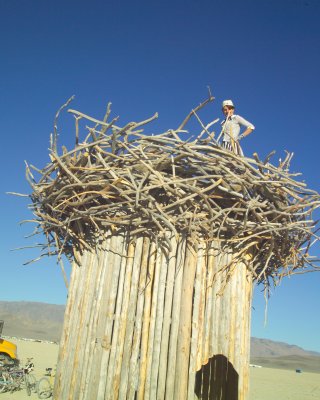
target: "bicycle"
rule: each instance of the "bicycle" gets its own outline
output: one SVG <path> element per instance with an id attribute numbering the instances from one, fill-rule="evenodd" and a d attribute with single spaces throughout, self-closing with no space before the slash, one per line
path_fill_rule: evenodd
<path id="1" fill-rule="evenodd" d="M 46 372 L 44 376 L 37 382 L 36 390 L 39 399 L 45 399 L 50 398 L 53 394 L 53 386 L 54 382 L 55 374 L 52 373 L 54 369 L 50 368 L 46 368 Z"/>
<path id="2" fill-rule="evenodd" d="M 9 386 L 9 383 L 6 374 L 3 370 L 3 363 L 0 362 L 0 393 L 2 393 L 6 392 Z"/>
<path id="3" fill-rule="evenodd" d="M 1 370 L 0 373 L 0 393 L 9 391 L 11 394 L 15 391 L 20 389 L 25 388 L 28 396 L 30 396 L 32 391 L 36 391 L 36 379 L 34 375 L 29 373 L 34 370 L 34 364 L 30 361 L 33 359 L 28 359 L 26 364 L 24 368 L 20 369 L 16 367 L 11 367 L 5 366 L 2 362 L 0 365 Z"/>

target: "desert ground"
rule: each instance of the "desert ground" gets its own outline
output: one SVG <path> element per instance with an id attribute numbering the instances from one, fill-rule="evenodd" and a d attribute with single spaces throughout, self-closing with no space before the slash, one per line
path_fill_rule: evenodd
<path id="1" fill-rule="evenodd" d="M 303 372 L 301 373 L 296 373 L 295 370 L 290 370 L 267 368 L 250 368 L 250 393 L 247 400 L 316 400 L 320 399 L 320 374 Z"/>
<path id="2" fill-rule="evenodd" d="M 286 370 L 270 368 L 250 368 L 250 393 L 247 400 L 316 400 L 320 399 L 320 374 L 303 372 L 298 374 L 293 370 Z M 11 339 L 18 347 L 19 358 L 24 363 L 28 357 L 32 357 L 35 365 L 34 374 L 38 380 L 44 375 L 46 368 L 50 367 L 55 368 L 57 360 L 58 348 L 58 344 L 39 342 L 34 342 L 15 339 Z M 10 394 L 11 393 L 5 393 L 0 394 L 0 400 L 24 400 L 28 399 L 32 400 L 38 398 L 36 394 L 32 394 L 29 398 L 24 390 Z"/>

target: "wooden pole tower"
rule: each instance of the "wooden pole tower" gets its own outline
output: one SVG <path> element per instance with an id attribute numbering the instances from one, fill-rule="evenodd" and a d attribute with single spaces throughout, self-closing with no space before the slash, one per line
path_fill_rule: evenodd
<path id="1" fill-rule="evenodd" d="M 251 305 L 253 283 L 263 284 L 266 290 L 286 275 L 317 268 L 309 257 L 309 248 L 315 237 L 311 213 L 319 205 L 319 195 L 294 179 L 288 170 L 291 153 L 276 167 L 269 162 L 269 156 L 262 162 L 256 154 L 253 159 L 239 156 L 219 146 L 209 128 L 201 122 L 197 112 L 214 99 L 210 97 L 194 109 L 177 129 L 154 135 L 143 135 L 141 127 L 156 117 L 118 127 L 116 118 L 110 121 L 110 104 L 102 121 L 70 109 L 76 120 L 76 148 L 69 151 L 65 149 L 58 156 L 56 123 L 50 151 L 51 162 L 41 171 L 37 183 L 27 166 L 28 178 L 33 190 L 31 197 L 39 231 L 44 232 L 48 240 L 49 254 L 66 255 L 72 260 L 72 270 L 53 397 L 58 400 L 129 399 L 189 400 L 194 399 L 244 400 L 248 391 Z M 187 141 L 183 138 L 185 126 L 193 115 L 200 122 L 201 132 Z M 81 119 L 92 124 L 84 141 L 79 143 Z M 211 140 L 202 140 L 205 134 Z"/>

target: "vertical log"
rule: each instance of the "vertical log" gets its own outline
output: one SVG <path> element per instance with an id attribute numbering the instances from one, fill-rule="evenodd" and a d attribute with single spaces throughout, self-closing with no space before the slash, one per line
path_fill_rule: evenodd
<path id="1" fill-rule="evenodd" d="M 151 307 L 152 291 L 154 276 L 156 253 L 156 248 L 155 243 L 152 242 L 150 246 L 150 250 L 148 258 L 147 273 L 147 279 L 146 286 L 144 289 L 144 302 L 143 319 L 141 340 L 140 351 L 140 360 L 139 383 L 137 397 L 138 400 L 142 400 L 144 397 L 145 383 L 146 379 L 147 357 L 148 351 L 149 333 L 150 319 Z"/>
<path id="2" fill-rule="evenodd" d="M 123 251 L 124 255 L 121 260 L 120 269 L 119 281 L 116 300 L 114 319 L 114 323 L 112 336 L 110 358 L 107 370 L 107 377 L 106 381 L 105 394 L 106 398 L 111 398 L 112 394 L 112 388 L 113 380 L 115 373 L 116 354 L 117 350 L 117 345 L 119 337 L 119 333 L 121 324 L 121 310 L 122 306 L 123 294 L 125 284 L 127 267 L 131 261 L 129 256 L 129 237 L 126 237 Z M 132 250 L 131 246 L 130 250 Z"/>
<path id="3" fill-rule="evenodd" d="M 192 321 L 191 344 L 190 356 L 188 384 L 188 391 L 187 400 L 193 400 L 195 396 L 194 390 L 195 388 L 195 383 L 196 371 L 201 368 L 202 365 L 201 358 L 199 367 L 197 369 L 197 355 L 201 355 L 201 351 L 199 352 L 198 346 L 199 340 L 202 344 L 201 336 L 202 337 L 200 329 L 203 325 L 200 317 L 201 307 L 201 296 L 203 292 L 202 286 L 203 278 L 203 271 L 205 264 L 204 250 L 201 245 L 198 251 L 197 257 L 196 276 L 195 275 L 194 292 L 193 306 Z"/>
<path id="4" fill-rule="evenodd" d="M 239 308 L 238 320 L 237 341 L 237 347 L 235 350 L 238 354 L 237 360 L 236 362 L 238 371 L 242 371 L 239 374 L 239 399 L 243 399 L 243 388 L 244 384 L 243 377 L 243 373 L 245 366 L 245 362 L 243 357 L 246 350 L 244 347 L 244 339 L 243 337 L 245 333 L 244 330 L 245 322 L 244 320 L 248 317 L 245 315 L 246 303 L 245 305 L 246 297 L 246 276 L 244 266 L 241 262 L 237 266 L 237 272 L 240 291 L 238 296 Z"/>
<path id="5" fill-rule="evenodd" d="M 113 399 L 117 399 L 119 390 L 121 369 L 124 346 L 124 342 L 126 331 L 127 320 L 128 306 L 129 308 L 130 291 L 133 269 L 134 262 L 135 244 L 131 242 L 128 247 L 127 261 L 123 293 L 122 294 L 122 302 L 120 318 L 119 332 L 116 347 L 115 359 L 113 380 L 112 385 L 112 392 L 106 394 L 109 396 L 111 395 Z M 103 391 L 101 395 L 102 396 L 104 395 L 104 391 Z"/>
<path id="6" fill-rule="evenodd" d="M 217 357 L 215 359 L 215 372 L 214 391 L 215 399 L 227 400 L 225 396 L 226 382 L 226 368 L 227 366 L 225 358 L 226 352 L 226 322 L 228 310 L 228 306 L 229 302 L 226 296 L 226 283 L 227 275 L 226 266 L 228 263 L 228 258 L 226 253 L 224 252 L 221 258 L 221 264 L 219 273 L 221 282 L 220 285 L 220 289 L 217 295 L 218 296 L 219 312 L 219 318 L 217 322 L 218 341 L 217 345 L 218 345 Z"/>
<path id="7" fill-rule="evenodd" d="M 197 355 L 196 366 L 197 364 L 197 370 L 201 369 L 202 365 L 204 364 L 203 355 L 203 338 L 204 340 L 203 334 L 205 323 L 204 325 L 205 317 L 205 313 L 206 297 L 205 299 L 207 280 L 207 266 L 205 262 L 200 262 L 201 269 L 200 274 L 200 293 L 199 304 L 198 327 L 199 325 L 198 332 Z M 209 258 L 205 257 L 205 261 Z"/>
<path id="8" fill-rule="evenodd" d="M 248 393 L 249 387 L 249 373 L 250 351 L 250 346 L 251 316 L 252 295 L 253 287 L 253 280 L 251 274 L 248 272 L 244 263 L 243 263 L 243 272 L 245 284 L 244 299 L 244 317 L 243 342 L 244 353 L 243 354 L 243 371 L 241 371 L 243 378 L 243 384 L 242 395 L 240 392 L 239 400 L 245 400 Z"/>
<path id="9" fill-rule="evenodd" d="M 142 258 L 141 262 L 138 295 L 136 315 L 135 326 L 132 344 L 132 351 L 129 368 L 129 373 L 128 392 L 127 399 L 134 399 L 135 393 L 138 389 L 139 367 L 139 354 L 142 331 L 143 323 L 143 316 L 146 285 L 147 276 L 148 272 L 148 264 L 150 245 L 150 239 L 145 236 L 143 244 Z"/>
<path id="10" fill-rule="evenodd" d="M 156 321 L 157 309 L 158 295 L 160 280 L 160 275 L 161 267 L 164 255 L 162 251 L 158 250 L 156 256 L 156 261 L 154 278 L 153 285 L 152 296 L 150 320 L 149 328 L 148 347 L 146 369 L 146 373 L 145 388 L 144 399 L 146 400 L 150 399 L 150 395 L 151 385 L 153 384 L 152 377 L 152 362 L 154 350 L 155 338 Z"/>
<path id="11" fill-rule="evenodd" d="M 177 241 L 176 237 L 172 233 L 170 240 L 172 249 L 170 253 L 168 259 L 167 270 L 167 278 L 165 292 L 164 312 L 163 319 L 163 323 L 161 339 L 160 357 L 159 364 L 159 374 L 158 378 L 157 399 L 165 399 L 165 394 L 166 386 L 165 386 L 167 374 L 169 343 L 170 333 L 173 292 L 174 284 L 175 270 L 177 258 Z"/>
<path id="12" fill-rule="evenodd" d="M 208 361 L 211 355 L 209 350 L 210 344 L 211 318 L 212 320 L 212 285 L 214 269 L 214 252 L 213 243 L 209 241 L 206 251 L 206 259 L 207 259 L 205 279 L 205 312 L 203 334 L 202 359 L 202 364 L 207 364 Z"/>
<path id="13" fill-rule="evenodd" d="M 174 389 L 177 353 L 178 333 L 179 332 L 181 295 L 182 281 L 185 261 L 186 253 L 186 238 L 182 237 L 178 243 L 177 260 L 175 268 L 175 278 L 173 295 L 173 299 L 171 319 L 171 326 L 169 343 L 168 364 L 168 371 L 166 383 L 166 389 L 165 400 L 174 400 Z"/>
<path id="14" fill-rule="evenodd" d="M 59 398 L 59 397 L 63 390 L 64 383 L 69 381 L 69 376 L 65 376 L 65 372 L 63 367 L 66 363 L 68 356 L 70 356 L 69 347 L 69 341 L 70 335 L 72 331 L 72 321 L 75 315 L 74 308 L 78 298 L 80 295 L 80 290 L 79 286 L 80 280 L 79 266 L 73 263 L 72 268 L 69 289 L 68 296 L 68 300 L 65 312 L 64 319 L 63 330 L 59 350 L 58 361 L 55 380 L 54 391 L 53 395 L 55 399 Z M 86 252 L 82 257 L 82 262 L 84 263 L 88 254 Z"/>
<path id="15" fill-rule="evenodd" d="M 119 395 L 118 395 L 120 399 L 125 398 L 128 390 L 128 386 L 129 364 L 131 355 L 132 345 L 132 341 L 134 334 L 134 327 L 136 316 L 136 310 L 138 294 L 138 289 L 139 277 L 141 269 L 141 262 L 143 242 L 143 237 L 139 237 L 136 242 L 133 269 L 131 286 L 130 291 L 129 305 L 127 313 L 127 319 L 126 330 L 124 340 L 122 361 L 120 379 Z"/>
<path id="16" fill-rule="evenodd" d="M 237 288 L 239 272 L 236 265 L 234 267 L 229 281 L 230 289 L 230 303 L 228 331 L 229 331 L 228 355 L 228 359 L 234 366 L 236 356 L 235 347 L 236 325 L 237 316 L 236 315 L 236 305 L 238 300 L 237 295 Z"/>
<path id="17" fill-rule="evenodd" d="M 92 397 L 99 395 L 101 396 L 105 389 L 107 378 L 107 374 L 110 357 L 112 334 L 114 326 L 114 315 L 117 292 L 123 252 L 126 248 L 125 243 L 125 238 L 122 236 L 112 236 L 108 250 L 111 257 L 104 263 L 103 267 L 107 272 L 104 276 L 104 280 L 102 280 L 98 283 L 103 287 L 103 292 L 101 308 L 99 315 L 99 325 L 98 334 L 95 341 L 96 343 L 96 356 L 95 365 L 99 368 L 95 372 L 95 380 L 92 382 L 97 382 L 93 386 L 96 388 L 97 392 L 92 387 L 91 392 Z"/>
<path id="18" fill-rule="evenodd" d="M 161 341 L 163 324 L 164 302 L 165 292 L 166 286 L 166 282 L 168 267 L 168 258 L 163 254 L 160 266 L 159 284 L 156 311 L 155 329 L 154 336 L 153 350 L 151 368 L 151 376 L 150 393 L 149 398 L 154 400 L 157 396 L 158 378 L 159 373 L 161 375 L 166 373 L 166 369 L 162 370 L 159 370 Z"/>
<path id="19" fill-rule="evenodd" d="M 174 398 L 177 400 L 185 400 L 187 397 L 190 347 L 192 312 L 193 291 L 195 274 L 197 262 L 197 257 L 195 251 L 189 243 L 187 246 L 186 257 L 183 274 L 181 297 L 180 314 L 179 331 L 177 349 L 177 359 L 175 373 L 175 381 Z"/>

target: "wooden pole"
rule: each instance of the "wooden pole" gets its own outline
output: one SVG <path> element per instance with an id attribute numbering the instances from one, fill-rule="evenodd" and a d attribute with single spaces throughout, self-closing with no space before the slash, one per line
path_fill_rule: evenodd
<path id="1" fill-rule="evenodd" d="M 174 391 L 175 375 L 177 359 L 177 351 L 178 335 L 180 319 L 180 311 L 181 295 L 182 281 L 185 261 L 186 255 L 186 238 L 182 237 L 178 244 L 177 258 L 175 268 L 175 278 L 173 294 L 171 325 L 170 336 L 169 341 L 168 364 L 168 372 L 166 380 L 166 387 L 165 400 L 174 400 Z"/>
<path id="2" fill-rule="evenodd" d="M 177 400 L 185 400 L 187 396 L 190 347 L 192 313 L 193 290 L 197 260 L 197 253 L 189 243 L 187 243 L 186 257 L 185 261 L 183 274 L 181 296 L 179 330 L 178 337 L 175 376 L 175 383 L 174 398 Z"/>

